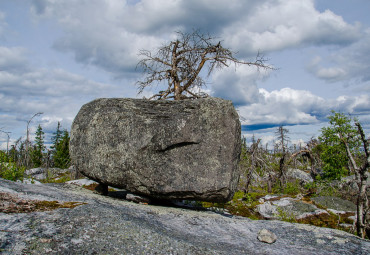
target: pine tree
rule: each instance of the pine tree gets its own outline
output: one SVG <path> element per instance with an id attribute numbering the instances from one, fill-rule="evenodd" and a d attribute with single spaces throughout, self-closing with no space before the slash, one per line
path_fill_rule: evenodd
<path id="1" fill-rule="evenodd" d="M 42 165 L 43 153 L 46 147 L 45 148 L 44 141 L 44 133 L 41 126 L 39 125 L 35 134 L 36 134 L 35 140 L 35 144 L 33 147 L 32 154 L 31 152 L 32 161 L 35 167 L 38 167 Z"/>
<path id="2" fill-rule="evenodd" d="M 51 137 L 52 145 L 50 147 L 52 151 L 53 156 L 54 155 L 56 151 L 56 148 L 58 144 L 60 141 L 62 134 L 61 125 L 59 121 L 58 122 L 56 131 L 57 132 L 53 133 L 52 139 Z"/>
<path id="3" fill-rule="evenodd" d="M 67 130 L 64 130 L 59 142 L 56 145 L 54 157 L 54 166 L 59 168 L 63 168 L 64 169 L 69 167 L 70 165 L 69 145 L 70 138 Z"/>

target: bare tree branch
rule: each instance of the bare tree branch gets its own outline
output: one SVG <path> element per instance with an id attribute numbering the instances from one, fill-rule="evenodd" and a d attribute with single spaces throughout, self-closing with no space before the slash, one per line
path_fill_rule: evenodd
<path id="1" fill-rule="evenodd" d="M 196 30 L 190 33 L 177 32 L 178 38 L 168 44 L 163 46 L 154 54 L 147 50 L 140 50 L 139 54 L 142 58 L 138 63 L 137 68 L 141 68 L 146 77 L 142 80 L 137 82 L 139 94 L 147 87 L 155 83 L 160 83 L 166 79 L 169 85 L 168 89 L 152 96 L 151 99 L 164 99 L 173 98 L 176 100 L 187 98 L 194 98 L 205 97 L 204 93 L 195 93 L 192 89 L 205 87 L 206 81 L 199 75 L 204 67 L 208 67 L 208 78 L 214 70 L 229 66 L 229 64 L 254 66 L 265 69 L 275 69 L 271 66 L 265 64 L 266 60 L 258 53 L 255 61 L 251 62 L 241 61 L 234 57 L 234 53 L 221 45 L 221 41 L 216 42 L 214 38 L 207 34 L 203 34 Z"/>

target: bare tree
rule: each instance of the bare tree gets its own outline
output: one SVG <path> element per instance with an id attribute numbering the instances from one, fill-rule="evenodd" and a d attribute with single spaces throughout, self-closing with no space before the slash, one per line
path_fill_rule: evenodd
<path id="1" fill-rule="evenodd" d="M 339 132 L 340 138 L 345 146 L 348 157 L 351 165 L 354 172 L 359 191 L 357 198 L 357 215 L 356 228 L 358 236 L 365 238 L 366 234 L 370 238 L 370 228 L 367 222 L 367 215 L 370 210 L 369 204 L 369 200 L 367 196 L 367 172 L 370 167 L 370 161 L 369 140 L 366 139 L 364 132 L 361 125 L 358 121 L 354 121 L 360 135 L 364 150 L 365 154 L 365 158 L 362 165 L 359 167 L 356 162 L 352 153 L 349 147 L 347 138 L 340 133 Z"/>
<path id="2" fill-rule="evenodd" d="M 7 136 L 7 155 L 9 155 L 9 144 L 10 136 L 8 135 L 12 132 L 3 131 L 0 127 L 0 132 L 5 133 Z"/>
<path id="3" fill-rule="evenodd" d="M 257 157 L 259 142 L 260 144 L 261 139 L 258 139 L 256 142 L 253 135 L 253 141 L 251 146 L 247 152 L 246 152 L 249 157 L 250 161 L 250 165 L 247 169 L 246 177 L 247 177 L 244 191 L 245 195 L 249 192 L 250 185 L 253 178 L 253 174 L 255 174 L 255 170 L 257 163 L 258 157 Z"/>
<path id="4" fill-rule="evenodd" d="M 26 159 L 25 157 L 26 168 L 30 167 L 29 166 L 29 162 L 30 158 L 29 159 L 30 154 L 29 152 L 29 148 L 31 144 L 29 136 L 29 125 L 34 117 L 44 114 L 41 112 L 39 112 L 35 114 L 28 120 L 27 124 L 26 137 L 26 153 L 25 155 Z"/>
<path id="5" fill-rule="evenodd" d="M 208 77 L 215 68 L 218 69 L 229 66 L 231 62 L 236 65 L 241 64 L 266 69 L 273 69 L 273 67 L 265 64 L 266 60 L 259 53 L 254 62 L 247 62 L 236 59 L 233 52 L 221 45 L 221 41 L 216 41 L 215 38 L 195 30 L 191 33 L 177 32 L 178 38 L 168 44 L 163 46 L 154 54 L 150 51 L 146 50 L 141 50 L 139 54 L 142 58 L 137 67 L 141 68 L 146 75 L 144 80 L 137 82 L 140 94 L 146 87 L 151 85 L 155 82 L 160 83 L 167 80 L 168 85 L 167 89 L 152 96 L 151 99 L 168 99 L 172 98 L 178 100 L 189 98 L 195 98 L 206 97 L 206 94 L 194 91 L 194 89 L 205 86 L 205 81 L 199 74 L 205 66 L 208 66 Z"/>
<path id="6" fill-rule="evenodd" d="M 286 164 L 288 152 L 287 150 L 288 146 L 289 138 L 287 134 L 288 134 L 289 130 L 284 128 L 281 124 L 281 127 L 280 125 L 275 133 L 277 137 L 278 141 L 277 144 L 280 149 L 281 147 L 281 157 L 279 161 L 279 176 L 278 176 L 280 183 L 280 189 L 283 190 L 286 182 Z"/>
<path id="7" fill-rule="evenodd" d="M 315 154 L 313 151 L 313 148 L 318 145 L 318 141 L 312 137 L 311 139 L 304 148 L 300 148 L 300 150 L 292 154 L 289 159 L 288 164 L 300 155 L 309 159 L 311 167 L 310 174 L 313 179 L 316 179 L 317 175 L 319 174 L 317 170 L 317 167 L 319 164 L 320 159 Z"/>

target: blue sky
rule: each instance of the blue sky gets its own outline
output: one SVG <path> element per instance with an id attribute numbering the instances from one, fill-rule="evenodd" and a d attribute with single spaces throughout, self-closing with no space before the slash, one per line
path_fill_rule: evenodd
<path id="1" fill-rule="evenodd" d="M 152 50 L 174 38 L 174 31 L 190 31 L 200 29 L 222 39 L 223 45 L 236 52 L 239 59 L 252 60 L 261 52 L 278 71 L 259 71 L 248 66 L 233 67 L 214 72 L 205 89 L 210 95 L 232 100 L 240 115 L 244 134 L 249 140 L 252 135 L 263 139 L 263 143 L 273 143 L 276 126 L 286 125 L 290 132 L 291 141 L 296 143 L 308 141 L 312 136 L 319 136 L 321 127 L 327 124 L 326 116 L 333 110 L 348 113 L 359 118 L 369 136 L 370 134 L 370 21 L 368 13 L 370 0 L 262 0 L 256 1 L 234 0 L 144 0 L 140 1 L 126 0 L 0 0 L 0 128 L 11 133 L 11 143 L 26 134 L 26 123 L 36 112 L 44 112 L 41 116 L 34 119 L 31 124 L 31 133 L 35 131 L 38 124 L 43 127 L 48 139 L 60 120 L 63 128 L 69 129 L 75 116 L 82 105 L 98 97 L 144 97 L 156 92 L 156 86 L 137 96 L 135 82 L 142 76 L 135 68 L 139 60 L 138 53 L 140 49 Z M 5 149 L 7 136 L 0 133 L 0 148 Z"/>

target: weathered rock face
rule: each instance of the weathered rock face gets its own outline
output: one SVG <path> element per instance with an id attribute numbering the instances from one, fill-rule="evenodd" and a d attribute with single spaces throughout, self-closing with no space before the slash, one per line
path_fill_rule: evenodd
<path id="1" fill-rule="evenodd" d="M 70 151 L 73 163 L 81 173 L 92 179 L 104 184 L 125 189 L 131 192 L 158 198 L 175 199 L 188 199 L 208 201 L 225 201 L 230 200 L 238 183 L 239 173 L 237 168 L 240 152 L 240 123 L 236 112 L 231 102 L 216 98 L 176 101 L 153 101 L 138 99 L 101 99 L 95 100 L 83 106 L 73 122 L 71 132 Z"/>
<path id="2" fill-rule="evenodd" d="M 65 208 L 44 212 L 22 213 L 0 213 L 0 247 L 2 255 L 33 254 L 216 254 L 285 255 L 289 254 L 300 255 L 359 255 L 370 254 L 370 241 L 363 239 L 339 230 L 317 227 L 305 224 L 295 224 L 278 221 L 254 220 L 236 216 L 230 218 L 216 213 L 159 206 L 149 206 L 129 203 L 114 196 L 100 196 L 75 185 L 61 184 L 54 184 L 32 185 L 8 181 L 0 178 L 0 193 L 5 192 L 19 197 L 22 202 L 19 206 L 26 206 L 28 200 L 57 201 L 61 204 L 69 202 L 87 203 L 70 209 Z M 271 233 L 269 240 L 265 237 L 266 230 Z M 276 236 L 276 242 L 269 244 L 263 242 L 273 242 Z"/>

